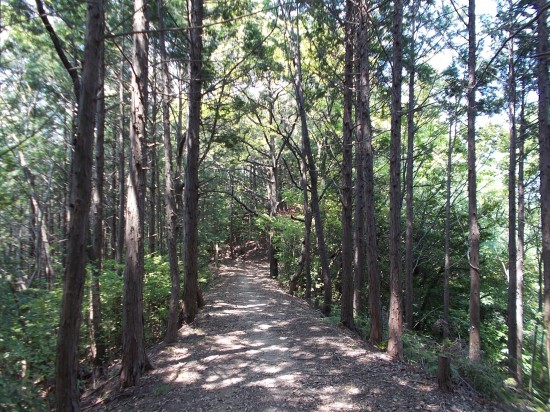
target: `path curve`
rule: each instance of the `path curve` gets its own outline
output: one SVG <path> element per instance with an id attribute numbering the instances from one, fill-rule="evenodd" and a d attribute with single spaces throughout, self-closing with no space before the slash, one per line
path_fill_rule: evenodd
<path id="1" fill-rule="evenodd" d="M 302 300 L 288 295 L 281 291 L 277 283 L 269 278 L 269 267 L 263 263 L 247 261 L 243 262 L 228 262 L 221 267 L 212 287 L 205 297 L 207 305 L 199 314 L 193 327 L 182 327 L 178 343 L 172 346 L 160 345 L 151 350 L 150 357 L 155 368 L 141 379 L 139 386 L 111 395 L 113 400 L 103 402 L 90 409 L 100 411 L 255 411 L 492 411 L 501 410 L 488 404 L 480 404 L 463 388 L 452 394 L 444 394 L 437 390 L 435 380 L 405 365 L 391 362 L 385 354 L 369 350 L 367 345 L 339 326 L 331 324 L 321 318 L 319 312 L 312 309 Z"/>

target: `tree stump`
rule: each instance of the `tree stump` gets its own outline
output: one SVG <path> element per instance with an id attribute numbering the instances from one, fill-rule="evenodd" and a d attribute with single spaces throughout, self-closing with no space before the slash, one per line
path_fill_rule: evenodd
<path id="1" fill-rule="evenodd" d="M 450 367 L 451 363 L 451 359 L 448 357 L 443 355 L 439 355 L 438 360 L 438 367 L 437 380 L 439 389 L 444 392 L 452 392 L 451 369 Z"/>

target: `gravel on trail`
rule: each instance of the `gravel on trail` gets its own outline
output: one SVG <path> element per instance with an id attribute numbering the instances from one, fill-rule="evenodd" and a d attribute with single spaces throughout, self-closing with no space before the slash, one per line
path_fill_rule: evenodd
<path id="1" fill-rule="evenodd" d="M 500 411 L 500 407 L 484 401 L 466 387 L 457 386 L 451 394 L 438 391 L 436 379 L 404 363 L 392 362 L 385 353 L 377 351 L 344 328 L 324 320 L 319 312 L 300 299 L 283 292 L 277 282 L 269 278 L 269 268 L 263 261 L 226 261 L 218 270 L 212 285 L 205 294 L 206 306 L 200 312 L 194 324 L 181 328 L 178 342 L 174 345 L 159 344 L 147 352 L 155 369 L 146 373 L 136 387 L 120 390 L 116 376 L 83 397 L 83 410 L 108 411 L 187 411 L 191 412 L 232 411 L 438 411 Z M 116 365 L 111 372 L 116 375 Z"/>

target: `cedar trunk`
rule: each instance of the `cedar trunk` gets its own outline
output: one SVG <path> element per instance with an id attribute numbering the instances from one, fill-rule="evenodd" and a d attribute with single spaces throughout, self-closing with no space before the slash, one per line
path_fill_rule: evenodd
<path id="1" fill-rule="evenodd" d="M 383 337 L 382 314 L 380 292 L 380 274 L 378 264 L 378 254 L 376 230 L 374 182 L 374 153 L 372 141 L 373 139 L 370 112 L 370 96 L 371 92 L 369 52 L 369 40 L 368 27 L 370 2 L 364 0 L 360 3 L 359 16 L 359 31 L 357 45 L 359 70 L 357 123 L 358 121 L 358 139 L 360 143 L 357 150 L 364 152 L 364 197 L 365 205 L 363 218 L 365 222 L 367 258 L 367 263 L 369 279 L 369 309 L 371 321 L 370 326 L 370 343 L 375 345 L 381 342 Z"/>
<path id="2" fill-rule="evenodd" d="M 310 176 L 311 202 L 312 215 L 314 220 L 321 266 L 321 272 L 324 290 L 323 303 L 321 310 L 324 315 L 329 315 L 331 310 L 332 288 L 329 266 L 329 262 L 324 235 L 323 222 L 321 217 L 320 204 L 318 190 L 318 175 L 311 147 L 307 122 L 307 117 L 304 103 L 302 82 L 301 58 L 299 32 L 294 33 L 294 51 L 293 56 L 295 73 L 294 75 L 296 99 L 300 116 L 302 143 L 306 161 L 306 165 Z"/>
<path id="3" fill-rule="evenodd" d="M 130 158 L 127 188 L 125 244 L 126 248 L 126 263 L 124 277 L 122 356 L 120 379 L 122 387 L 129 387 L 137 384 L 142 374 L 151 367 L 145 351 L 144 338 L 143 311 L 144 251 L 144 228 L 146 171 L 146 127 L 147 105 L 148 42 L 147 35 L 143 32 L 148 29 L 145 0 L 135 0 L 134 5 L 132 67 L 131 90 Z"/>
<path id="4" fill-rule="evenodd" d="M 167 247 L 169 259 L 171 286 L 170 300 L 166 335 L 165 339 L 166 343 L 174 343 L 177 339 L 177 333 L 179 325 L 180 302 L 180 275 L 178 266 L 176 236 L 177 224 L 177 216 L 172 165 L 172 143 L 170 134 L 171 130 L 170 125 L 170 89 L 168 59 L 165 42 L 164 23 L 163 15 L 164 11 L 164 4 L 163 0 L 158 0 L 157 4 L 159 31 L 159 44 L 161 72 L 160 72 L 162 91 L 162 116 L 165 170 L 165 210 L 167 222 Z"/>
<path id="5" fill-rule="evenodd" d="M 401 258 L 400 247 L 401 219 L 401 113 L 402 57 L 403 44 L 402 34 L 403 4 L 401 0 L 396 0 L 394 4 L 393 23 L 393 48 L 392 93 L 391 118 L 390 163 L 390 220 L 389 241 L 390 275 L 390 301 L 388 354 L 395 359 L 402 359 L 403 354 L 402 333 L 403 326 L 401 300 L 401 287 L 400 264 Z"/>
<path id="6" fill-rule="evenodd" d="M 78 343 L 81 320 L 81 312 L 85 274 L 88 218 L 91 200 L 92 165 L 93 161 L 94 121 L 96 110 L 95 100 L 99 73 L 100 50 L 103 33 L 103 0 L 89 0 L 87 11 L 87 26 L 85 38 L 84 58 L 79 105 L 77 132 L 73 142 L 74 146 L 73 164 L 71 176 L 71 215 L 67 246 L 67 253 L 63 294 L 60 321 L 57 339 L 55 380 L 56 378 L 56 410 L 61 411 L 79 411 L 79 391 L 77 383 L 78 355 Z"/>
<path id="7" fill-rule="evenodd" d="M 353 316 L 353 301 L 354 295 L 353 272 L 353 240 L 352 217 L 352 152 L 353 138 L 352 133 L 353 129 L 352 118 L 353 92 L 352 94 L 353 82 L 353 6 L 351 0 L 346 0 L 345 46 L 344 89 L 343 140 L 342 191 L 342 287 L 341 310 L 341 323 L 348 328 L 353 328 L 354 321 Z"/>
<path id="8" fill-rule="evenodd" d="M 467 137 L 468 187 L 469 225 L 469 246 L 470 288 L 470 326 L 469 359 L 474 362 L 479 362 L 481 354 L 480 323 L 480 265 L 479 253 L 480 235 L 477 212 L 476 158 L 475 126 L 476 112 L 476 49 L 475 0 L 469 0 L 468 19 L 468 37 L 469 41 L 468 54 L 468 80 L 467 107 Z"/>
<path id="9" fill-rule="evenodd" d="M 541 219 L 542 249 L 542 255 L 544 286 L 544 320 L 546 331 L 546 343 L 548 366 L 550 371 L 550 122 L 549 118 L 550 102 L 550 84 L 548 68 L 549 36 L 547 22 L 547 11 L 542 11 L 547 2 L 543 0 L 537 0 L 537 9 L 541 14 L 538 20 L 538 40 L 537 55 L 539 100 L 538 108 L 540 171 Z"/>
<path id="10" fill-rule="evenodd" d="M 199 180 L 198 176 L 199 160 L 199 138 L 201 118 L 202 80 L 202 45 L 203 0 L 190 0 L 189 19 L 190 27 L 189 31 L 190 39 L 189 83 L 188 102 L 188 126 L 186 143 L 187 157 L 185 180 L 184 242 L 184 269 L 185 275 L 184 298 L 185 322 L 192 323 L 198 311 L 198 304 L 197 297 L 199 293 L 198 276 L 198 214 Z"/>

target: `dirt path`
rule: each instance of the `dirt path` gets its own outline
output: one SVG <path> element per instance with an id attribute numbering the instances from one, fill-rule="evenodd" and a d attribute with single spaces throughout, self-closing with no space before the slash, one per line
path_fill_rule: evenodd
<path id="1" fill-rule="evenodd" d="M 478 404 L 466 390 L 460 388 L 452 394 L 443 394 L 438 391 L 434 380 L 403 365 L 390 362 L 385 354 L 369 351 L 368 346 L 337 326 L 322 320 L 318 312 L 312 309 L 303 301 L 283 293 L 274 281 L 268 278 L 268 267 L 259 263 L 246 261 L 222 267 L 214 285 L 206 295 L 207 306 L 202 310 L 193 327 L 182 328 L 177 346 L 157 346 L 149 353 L 155 369 L 142 378 L 139 387 L 108 395 L 112 398 L 88 410 L 131 411 L 390 411 L 462 411 L 499 410 L 491 406 Z M 87 405 L 98 401 L 88 397 Z"/>

